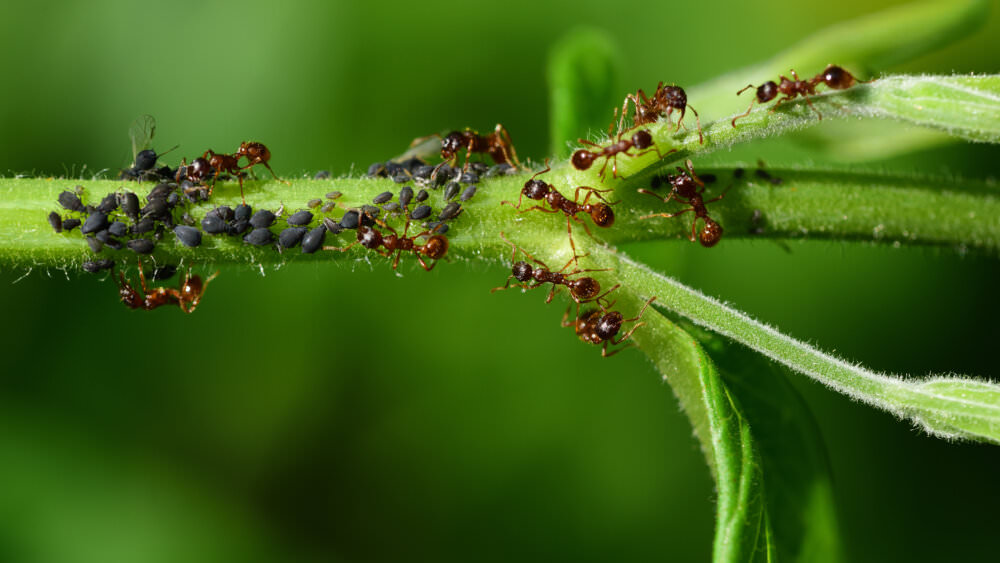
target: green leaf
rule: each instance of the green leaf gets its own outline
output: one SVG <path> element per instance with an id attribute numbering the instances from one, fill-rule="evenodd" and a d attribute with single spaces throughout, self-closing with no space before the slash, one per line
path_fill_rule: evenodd
<path id="1" fill-rule="evenodd" d="M 777 553 L 765 492 L 765 481 L 758 447 L 738 400 L 733 396 L 719 375 L 712 360 L 691 336 L 651 308 L 643 317 L 645 325 L 633 336 L 674 391 L 689 418 L 700 441 L 717 486 L 716 528 L 712 560 L 718 562 L 773 561 Z M 620 299 L 620 310 L 637 311 L 642 305 L 641 301 L 630 296 Z"/>
<path id="2" fill-rule="evenodd" d="M 621 54 L 606 32 L 593 28 L 581 28 L 567 34 L 551 51 L 548 64 L 548 76 L 550 96 L 550 123 L 551 151 L 555 157 L 565 158 L 578 138 L 586 137 L 594 123 L 607 123 L 619 98 L 618 73 L 622 59 Z"/>
<path id="3" fill-rule="evenodd" d="M 684 322 L 684 330 L 698 338 L 714 360 L 730 392 L 738 398 L 757 444 L 760 454 L 765 494 L 779 560 L 786 561 L 832 562 L 842 560 L 841 548 L 830 468 L 819 429 L 808 407 L 786 378 L 787 371 L 757 354 Z"/>

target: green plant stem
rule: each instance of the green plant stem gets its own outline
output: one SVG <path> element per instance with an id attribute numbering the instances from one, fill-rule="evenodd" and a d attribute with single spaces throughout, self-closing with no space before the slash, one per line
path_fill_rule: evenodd
<path id="1" fill-rule="evenodd" d="M 735 237 L 769 237 L 859 240 L 892 244 L 915 244 L 996 251 L 1000 245 L 1000 198 L 996 187 L 984 182 L 962 179 L 809 170 L 773 169 L 768 173 L 783 180 L 779 186 L 746 173 L 743 179 L 733 180 L 733 168 L 714 167 L 698 171 L 715 174 L 720 178 L 708 197 L 732 185 L 722 200 L 710 204 L 711 215 L 726 228 L 722 244 Z M 55 209 L 65 216 L 75 215 L 57 207 L 58 192 L 85 184 L 85 201 L 95 203 L 106 193 L 120 189 L 148 190 L 148 186 L 105 181 L 34 179 L 0 179 L 0 192 L 6 194 L 0 206 L 0 265 L 69 268 L 92 255 L 78 232 L 55 235 L 44 218 Z M 535 212 L 520 214 L 500 201 L 517 201 L 525 175 L 486 181 L 450 233 L 452 259 L 499 259 L 507 254 L 498 232 L 513 234 L 528 248 L 542 248 L 540 259 L 558 259 L 568 251 L 564 217 Z M 667 204 L 631 189 L 634 185 L 647 185 L 642 176 L 628 180 L 617 192 L 623 201 L 615 207 L 617 220 L 612 229 L 589 228 L 593 235 L 613 245 L 628 242 L 688 238 L 693 217 L 691 212 L 673 219 L 659 217 L 639 219 L 643 215 L 680 211 L 686 207 L 678 203 Z M 344 192 L 343 208 L 368 203 L 375 194 L 396 187 L 389 180 L 345 179 L 332 181 L 296 180 L 290 186 L 275 182 L 248 183 L 248 192 L 260 208 L 296 210 L 334 188 Z M 306 256 L 295 250 L 283 254 L 243 244 L 239 238 L 205 236 L 203 246 L 194 250 L 179 245 L 170 233 L 157 250 L 157 257 L 167 260 L 184 258 L 198 262 L 281 263 L 290 259 L 338 260 L 363 254 L 321 252 Z M 216 200 L 232 205 L 240 203 L 235 185 L 219 184 Z M 582 249 L 591 245 L 590 238 L 576 225 L 573 238 Z M 191 214 L 198 221 L 216 204 L 192 205 Z M 350 233 L 328 238 L 327 244 L 344 246 L 350 242 Z M 752 222 L 753 210 L 763 210 L 762 222 Z M 340 208 L 329 215 L 338 219 L 345 211 Z M 439 192 L 430 196 L 437 207 Z M 523 208 L 536 204 L 525 198 Z M 564 168 L 552 172 L 558 177 Z M 107 249 L 101 254 L 116 255 Z"/>
<path id="2" fill-rule="evenodd" d="M 853 398 L 912 421 L 930 434 L 949 439 L 969 439 L 987 441 L 1000 444 L 1000 386 L 990 382 L 953 376 L 916 379 L 877 373 L 823 352 L 727 306 L 716 300 L 631 260 L 621 252 L 595 250 L 592 257 L 604 267 L 615 267 L 623 283 L 640 295 L 657 295 L 656 305 L 677 313 L 717 333 L 728 337 L 790 368 Z"/>

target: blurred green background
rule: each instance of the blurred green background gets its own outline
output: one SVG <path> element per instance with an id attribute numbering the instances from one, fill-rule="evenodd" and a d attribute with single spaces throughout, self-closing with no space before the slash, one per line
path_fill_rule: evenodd
<path id="1" fill-rule="evenodd" d="M 194 316 L 168 309 L 137 313 L 120 306 L 111 280 L 35 270 L 0 272 L 4 351 L 0 398 L 0 562 L 442 560 L 704 561 L 711 553 L 714 489 L 702 456 L 672 394 L 641 354 L 632 350 L 608 361 L 560 327 L 561 305 L 544 306 L 542 294 L 488 293 L 507 276 L 503 268 L 447 264 L 428 274 L 402 267 L 402 279 L 381 263 L 348 267 L 293 263 L 266 274 L 226 267 Z M 346 173 L 401 152 L 412 138 L 447 128 L 507 126 L 522 157 L 544 158 L 549 147 L 545 63 L 552 44 L 581 23 L 604 30 L 621 47 L 620 93 L 664 80 L 688 86 L 768 57 L 821 27 L 900 2 L 748 2 L 408 4 L 322 2 L 154 3 L 95 1 L 0 6 L 0 43 L 5 54 L 0 109 L 0 172 L 59 175 L 125 167 L 131 157 L 127 127 L 144 112 L 158 119 L 157 149 L 181 144 L 169 161 L 257 138 L 269 144 L 278 174 Z M 879 370 L 907 373 L 952 372 L 996 377 L 997 260 L 942 251 L 832 243 L 792 243 L 789 252 L 770 242 L 729 240 L 710 251 L 677 242 L 628 248 L 629 253 L 795 336 Z M 846 550 L 851 561 L 996 559 L 999 448 L 934 440 L 891 418 L 794 376 L 827 440 Z M 1000 72 L 1000 14 L 994 8 L 981 32 L 888 72 Z M 995 147 L 957 145 L 878 163 L 879 167 L 991 177 L 1000 155 Z M 825 158 L 777 140 L 736 153 L 751 164 L 760 156 L 772 166 Z"/>

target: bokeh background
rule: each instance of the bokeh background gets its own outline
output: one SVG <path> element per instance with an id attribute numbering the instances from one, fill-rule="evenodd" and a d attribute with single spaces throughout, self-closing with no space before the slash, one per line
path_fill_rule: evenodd
<path id="1" fill-rule="evenodd" d="M 669 388 L 636 350 L 606 360 L 558 324 L 563 310 L 538 294 L 488 293 L 507 276 L 502 268 L 447 263 L 429 274 L 404 268 L 399 278 L 385 265 L 292 264 L 265 273 L 225 267 L 194 316 L 173 309 L 137 313 L 121 307 L 110 279 L 5 269 L 0 275 L 3 365 L 0 381 L 0 562 L 442 560 L 704 561 L 710 556 L 715 493 L 704 460 Z M 620 46 L 620 91 L 654 87 L 660 79 L 688 86 L 766 58 L 819 28 L 900 2 L 707 1 L 628 4 L 598 1 L 404 4 L 304 1 L 223 3 L 93 1 L 6 3 L 0 8 L 0 48 L 4 54 L 0 106 L 0 170 L 3 174 L 70 175 L 124 167 L 131 158 L 127 127 L 141 113 L 158 118 L 157 149 L 181 144 L 172 159 L 257 138 L 267 143 L 280 174 L 346 173 L 401 152 L 412 138 L 443 129 L 507 125 L 521 155 L 541 159 L 548 153 L 546 55 L 562 35 L 582 24 L 603 30 Z M 1000 311 L 997 258 L 921 249 L 815 242 L 790 244 L 730 239 L 710 251 L 682 242 L 628 248 L 637 257 L 794 335 L 879 370 L 908 373 L 949 372 L 998 377 L 995 319 Z M 795 376 L 793 382 L 813 409 L 828 447 L 847 554 L 854 561 L 995 559 L 1000 448 L 934 440 L 891 418 Z M 995 8 L 979 33 L 886 72 L 1000 72 L 1000 15 Z M 995 148 L 957 144 L 877 163 L 877 167 L 992 178 L 1000 155 Z M 757 145 L 739 157 L 775 166 L 824 157 L 781 140 Z"/>

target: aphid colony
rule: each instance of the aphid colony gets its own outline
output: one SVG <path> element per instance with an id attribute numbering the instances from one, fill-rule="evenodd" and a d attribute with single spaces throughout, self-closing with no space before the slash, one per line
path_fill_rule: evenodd
<path id="1" fill-rule="evenodd" d="M 171 232 L 184 247 L 200 247 L 205 237 L 241 237 L 242 243 L 283 252 L 299 246 L 306 255 L 322 250 L 344 252 L 358 245 L 392 260 L 392 269 L 397 269 L 403 255 L 412 255 L 423 269 L 430 271 L 447 255 L 449 223 L 462 215 L 463 203 L 475 197 L 480 179 L 516 174 L 524 170 L 506 128 L 498 124 L 492 133 L 482 135 L 470 129 L 416 139 L 402 158 L 371 164 L 366 175 L 371 178 L 390 178 L 402 186 L 398 192 L 384 191 L 362 206 L 346 207 L 339 202 L 342 192 L 334 191 L 308 201 L 304 208 L 286 214 L 283 205 L 278 210 L 254 209 L 246 203 L 243 181 L 248 170 L 260 164 L 281 181 L 270 165 L 271 151 L 261 142 L 243 142 L 234 153 L 217 153 L 210 149 L 188 164 L 185 158 L 177 168 L 157 167 L 159 155 L 149 145 L 156 123 L 146 115 L 132 126 L 134 163 L 120 174 L 123 180 L 158 181 L 141 202 L 136 193 L 123 189 L 107 194 L 96 204 L 83 204 L 83 187 L 61 193 L 57 201 L 66 213 L 51 212 L 47 219 L 56 233 L 79 229 L 93 254 L 127 249 L 138 255 L 139 289 L 128 282 L 123 271 L 116 276 L 120 298 L 128 307 L 148 310 L 174 304 L 187 313 L 194 311 L 216 273 L 203 280 L 188 269 L 177 288 L 148 286 L 140 256 L 153 254 L 157 243 Z M 625 318 L 608 296 L 620 288 L 620 283 L 603 292 L 599 281 L 588 274 L 606 269 L 581 269 L 571 226 L 578 222 L 591 237 L 588 221 L 605 230 L 615 223 L 614 202 L 605 197 L 613 188 L 572 187 L 572 198 L 539 177 L 552 169 L 547 165 L 524 182 L 517 203 L 502 200 L 519 214 L 535 211 L 565 216 L 572 258 L 556 271 L 508 239 L 502 231 L 499 235 L 512 249 L 510 277 L 492 292 L 508 289 L 514 282 L 525 290 L 550 285 L 546 304 L 564 287 L 577 306 L 574 320 L 567 309 L 562 326 L 572 326 L 581 340 L 601 346 L 603 357 L 615 354 L 607 348 L 630 339 L 655 296 L 649 298 L 634 317 Z M 618 157 L 656 153 L 660 159 L 678 149 L 662 152 L 645 126 L 679 113 L 675 130 L 681 129 L 687 108 L 696 115 L 699 143 L 705 143 L 699 117 L 681 87 L 660 83 L 650 97 L 641 89 L 626 95 L 620 113 L 614 108 L 618 131 L 614 142 L 604 146 L 580 138 L 587 147 L 574 152 L 569 163 L 578 170 L 587 170 L 599 159 L 605 159 L 597 175 L 603 180 L 610 161 L 613 178 L 618 178 Z M 729 188 L 711 199 L 705 199 L 706 185 L 715 181 L 714 175 L 698 175 L 690 158 L 673 174 L 655 175 L 647 188 L 636 190 L 669 204 L 673 200 L 685 206 L 678 211 L 646 214 L 638 219 L 672 218 L 692 211 L 690 239 L 710 248 L 721 240 L 724 228 L 709 214 L 708 205 L 723 198 Z M 805 82 L 792 70 L 793 81 L 781 75 L 779 83 L 770 81 L 756 87 L 756 97 L 746 112 L 731 119 L 733 127 L 757 105 L 779 98 L 770 111 L 799 96 L 822 118 L 809 99 L 821 83 L 832 89 L 846 89 L 860 82 L 843 68 L 833 65 Z M 239 181 L 242 203 L 234 208 L 222 204 L 207 211 L 199 222 L 191 216 L 191 204 L 211 199 L 217 181 L 234 177 Z M 95 257 L 82 263 L 83 270 L 93 273 L 115 268 L 115 259 Z M 355 230 L 354 240 L 342 246 L 326 245 L 327 235 L 339 235 L 345 230 Z M 154 268 L 150 279 L 165 280 L 176 274 L 177 267 L 167 264 Z M 439 149 L 429 149 L 431 139 L 440 139 L 440 164 L 432 165 L 425 160 Z M 761 210 L 754 210 L 751 233 L 763 232 Z M 441 206 L 435 218 L 429 190 L 440 191 Z M 761 167 L 755 174 L 777 186 L 782 180 L 771 176 Z M 490 158 L 494 164 L 469 160 L 474 152 Z M 402 233 L 388 223 L 393 217 L 403 219 Z M 455 168 L 462 149 L 466 152 L 462 168 Z M 523 209 L 524 197 L 540 203 Z M 319 172 L 314 179 L 330 179 L 329 172 Z M 635 323 L 623 335 L 618 336 L 625 323 Z M 625 127 L 630 105 L 632 109 L 631 127 Z M 286 224 L 277 234 L 273 229 L 280 220 Z M 743 169 L 736 169 L 733 179 L 742 178 Z M 656 191 L 665 185 L 668 189 L 663 196 Z M 581 305 L 596 306 L 580 313 Z"/>

